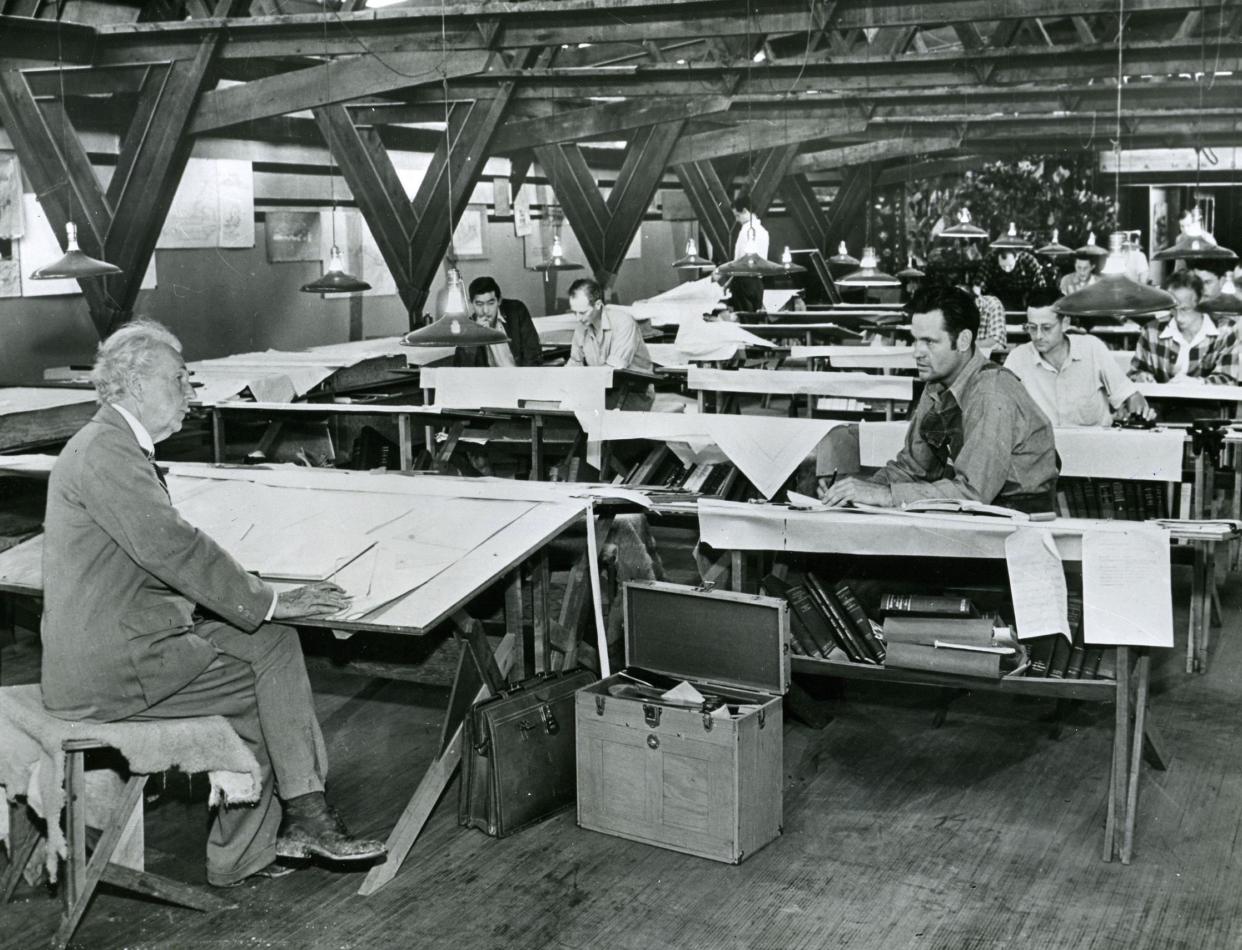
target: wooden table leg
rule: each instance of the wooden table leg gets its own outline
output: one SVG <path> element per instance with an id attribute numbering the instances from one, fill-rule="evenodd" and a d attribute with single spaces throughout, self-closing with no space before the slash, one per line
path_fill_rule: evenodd
<path id="1" fill-rule="evenodd" d="M 1130 684 L 1130 647 L 1117 647 L 1116 670 L 1114 738 L 1110 790 L 1111 803 L 1110 807 L 1114 820 L 1105 847 L 1106 860 L 1110 861 L 1121 850 L 1122 844 L 1120 830 L 1126 823 L 1126 787 L 1129 770 L 1128 765 L 1130 730 L 1129 696 Z"/>
<path id="2" fill-rule="evenodd" d="M 444 723 L 450 735 L 448 743 L 428 768 L 387 840 L 388 855 L 384 862 L 371 868 L 358 891 L 360 896 L 368 896 L 377 892 L 394 878 L 429 818 L 434 807 L 452 778 L 461 758 L 464 727 L 463 717 L 457 723 Z M 506 635 L 494 654 L 494 662 L 501 674 L 508 669 L 519 644 L 510 636 Z M 488 698 L 493 693 L 485 684 L 477 692 L 474 698 L 475 702 Z"/>
<path id="3" fill-rule="evenodd" d="M 551 658 L 549 598 L 550 576 L 549 562 L 546 550 L 541 550 L 534 558 L 531 567 L 532 613 L 535 671 L 541 673 L 551 672 Z"/>
<path id="4" fill-rule="evenodd" d="M 212 440 L 213 460 L 216 464 L 223 464 L 225 460 L 226 446 L 223 414 L 219 407 L 213 407 L 210 411 L 210 419 Z"/>
<path id="5" fill-rule="evenodd" d="M 543 480 L 544 459 L 543 430 L 544 426 L 542 416 L 535 412 L 530 419 L 531 459 L 531 469 L 528 480 L 535 481 Z"/>
<path id="6" fill-rule="evenodd" d="M 412 420 L 410 414 L 398 414 L 398 433 L 399 467 L 400 471 L 409 471 L 413 469 L 413 453 Z"/>
<path id="7" fill-rule="evenodd" d="M 1120 858 L 1123 865 L 1129 865 L 1132 856 L 1139 781 L 1142 767 L 1146 709 L 1148 696 L 1150 657 L 1145 653 L 1138 657 L 1136 664 L 1136 692 L 1134 704 L 1134 730 L 1127 789 L 1125 820 Z"/>
<path id="8" fill-rule="evenodd" d="M 505 591 L 504 614 L 507 634 L 511 635 L 521 643 L 521 649 L 515 652 L 514 665 L 514 675 L 519 681 L 531 675 L 535 667 L 534 646 L 533 637 L 524 636 L 524 619 L 521 568 L 515 568 L 509 575 Z"/>
<path id="9" fill-rule="evenodd" d="M 1194 541 L 1193 548 L 1192 586 L 1190 603 L 1188 637 L 1186 659 L 1186 673 L 1194 673 L 1199 667 L 1199 644 L 1203 634 L 1204 621 L 1202 607 L 1202 590 L 1206 583 L 1206 573 L 1205 569 L 1206 557 L 1202 542 Z"/>
<path id="10" fill-rule="evenodd" d="M 19 803 L 12 807 L 11 812 L 15 819 L 13 823 L 14 830 L 9 852 L 10 863 L 0 878 L 0 904 L 7 903 L 12 897 L 33 855 L 41 836 L 30 819 L 25 804 Z M 3 802 L 0 807 L 9 807 L 8 802 Z"/>

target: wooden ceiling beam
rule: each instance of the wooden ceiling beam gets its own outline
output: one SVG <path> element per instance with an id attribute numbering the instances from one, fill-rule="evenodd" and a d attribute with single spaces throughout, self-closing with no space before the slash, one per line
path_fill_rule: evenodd
<path id="1" fill-rule="evenodd" d="M 859 118 L 831 121 L 785 121 L 781 119 L 762 119 L 740 124 L 734 128 L 683 136 L 668 160 L 674 165 L 741 154 L 782 145 L 791 145 L 815 140 L 852 136 L 865 132 L 868 126 L 866 120 Z"/>
<path id="2" fill-rule="evenodd" d="M 555 142 L 584 141 L 594 137 L 629 131 L 661 123 L 680 122 L 692 117 L 721 113 L 729 110 L 730 100 L 722 96 L 687 97 L 671 101 L 653 101 L 646 99 L 604 104 L 565 112 L 554 116 L 509 123 L 498 133 L 494 146 L 495 153 L 503 153 Z"/>
<path id="3" fill-rule="evenodd" d="M 579 148 L 571 143 L 559 143 L 536 147 L 534 151 L 539 165 L 559 200 L 565 215 L 587 258 L 593 272 L 602 276 L 605 270 L 604 232 L 609 216 L 606 204 L 600 193 L 593 174 Z"/>
<path id="4" fill-rule="evenodd" d="M 711 162 L 704 161 L 675 164 L 673 168 L 693 208 L 700 227 L 710 243 L 714 260 L 718 263 L 723 263 L 732 258 L 733 247 L 731 237 L 734 224 L 730 205 L 731 197 Z"/>
<path id="5" fill-rule="evenodd" d="M 892 138 L 855 145 L 804 153 L 797 156 L 791 164 L 791 171 L 797 173 L 837 169 L 870 162 L 878 162 L 915 155 L 951 151 L 960 146 L 960 138 L 953 136 L 940 137 Z"/>
<path id="6" fill-rule="evenodd" d="M 754 213 L 762 216 L 768 209 L 799 150 L 797 143 L 765 149 L 757 154 L 752 162 L 749 177 L 749 193 Z"/>
<path id="7" fill-rule="evenodd" d="M 194 135 L 261 118 L 282 115 L 360 98 L 420 84 L 440 81 L 446 71 L 451 78 L 483 73 L 492 54 L 482 50 L 457 54 L 446 64 L 441 56 L 425 53 L 407 53 L 381 59 L 369 56 L 354 57 L 256 80 L 240 85 L 212 91 L 204 95 L 190 130 Z"/>

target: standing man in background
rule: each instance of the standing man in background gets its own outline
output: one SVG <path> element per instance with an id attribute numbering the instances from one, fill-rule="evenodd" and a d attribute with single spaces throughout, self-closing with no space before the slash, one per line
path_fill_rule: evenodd
<path id="1" fill-rule="evenodd" d="M 735 198 L 732 203 L 734 217 L 740 228 L 735 244 L 734 261 L 753 253 L 762 258 L 767 258 L 769 249 L 769 234 L 753 211 L 749 195 L 742 194 Z M 763 283 L 760 277 L 736 275 L 729 280 L 730 308 L 735 311 L 751 312 L 763 310 Z"/>

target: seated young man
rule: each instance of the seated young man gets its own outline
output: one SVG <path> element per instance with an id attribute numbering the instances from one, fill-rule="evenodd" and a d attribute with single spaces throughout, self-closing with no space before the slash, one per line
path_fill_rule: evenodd
<path id="1" fill-rule="evenodd" d="M 604 304 L 602 287 L 589 277 L 575 280 L 569 289 L 569 306 L 579 321 L 573 334 L 567 366 L 607 366 L 650 373 L 654 366 L 637 323 L 626 309 Z M 623 405 L 613 405 L 610 399 L 609 408 L 645 410 L 650 408 L 654 398 L 653 389 L 649 384 L 644 391 L 628 393 Z"/>
<path id="2" fill-rule="evenodd" d="M 454 366 L 535 366 L 541 364 L 542 350 L 537 331 L 526 305 L 520 300 L 502 298 L 500 289 L 493 277 L 485 276 L 472 280 L 469 290 L 474 320 L 485 327 L 501 329 L 508 337 L 508 342 L 485 346 L 458 348 L 454 356 Z"/>
<path id="3" fill-rule="evenodd" d="M 1015 375 L 983 358 L 974 348 L 979 316 L 973 296 L 959 289 L 935 287 L 920 291 L 908 306 L 918 375 L 927 384 L 911 418 L 903 450 L 881 470 L 867 478 L 846 478 L 819 490 L 822 501 L 835 506 L 856 502 L 893 508 L 912 501 L 936 498 L 965 499 L 1007 506 L 1029 512 L 1054 511 L 1058 470 L 1052 428 Z"/>
<path id="4" fill-rule="evenodd" d="M 1154 418 L 1154 414 L 1133 382 L 1128 379 L 1111 352 L 1099 338 L 1086 334 L 1070 334 L 1071 318 L 1059 314 L 1052 308 L 1058 297 L 1054 291 L 1044 290 L 1032 294 L 1027 309 L 1025 328 L 1031 340 L 1018 346 L 1007 357 L 1004 367 L 1017 375 L 1036 404 L 1055 426 L 1109 426 L 1115 414 Z"/>
<path id="5" fill-rule="evenodd" d="M 1172 318 L 1163 323 L 1154 319 L 1144 326 L 1131 362 L 1129 377 L 1136 382 L 1183 382 L 1234 385 L 1242 384 L 1242 356 L 1237 326 L 1217 327 L 1210 316 L 1198 309 L 1204 290 L 1202 279 L 1188 269 L 1174 272 L 1165 286 L 1177 302 Z"/>

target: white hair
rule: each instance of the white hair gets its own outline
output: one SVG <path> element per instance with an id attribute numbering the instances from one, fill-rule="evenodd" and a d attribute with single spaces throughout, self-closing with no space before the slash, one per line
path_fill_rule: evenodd
<path id="1" fill-rule="evenodd" d="M 152 320 L 139 319 L 127 323 L 113 333 L 99 345 L 91 377 L 100 403 L 113 403 L 129 393 L 132 378 L 149 373 L 156 354 L 164 347 L 169 347 L 178 353 L 181 353 L 181 343 L 165 326 Z"/>

